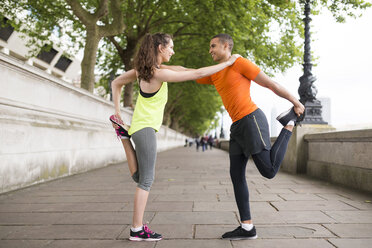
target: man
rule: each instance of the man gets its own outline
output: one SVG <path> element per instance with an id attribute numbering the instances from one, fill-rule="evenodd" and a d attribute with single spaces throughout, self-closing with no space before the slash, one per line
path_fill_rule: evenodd
<path id="1" fill-rule="evenodd" d="M 227 67 L 219 72 L 210 76 L 196 80 L 201 84 L 213 84 L 220 95 L 222 99 L 223 103 L 233 122 L 231 128 L 229 153 L 230 161 L 230 175 L 232 180 L 236 202 L 239 210 L 241 222 L 241 226 L 230 232 L 223 234 L 221 238 L 234 240 L 241 239 L 253 239 L 257 238 L 256 231 L 251 218 L 249 202 L 249 195 L 245 173 L 247 161 L 251 155 L 260 173 L 265 177 L 270 179 L 274 177 L 278 171 L 285 154 L 290 137 L 295 124 L 303 118 L 304 106 L 292 95 L 283 87 L 271 79 L 255 65 L 245 58 L 238 58 L 232 66 Z M 295 106 L 282 114 L 277 119 L 284 126 L 275 143 L 271 147 L 268 123 L 264 114 L 255 104 L 251 99 L 250 92 L 250 88 L 252 80 L 258 84 L 271 90 L 277 95 L 291 102 Z M 210 47 L 209 52 L 215 62 L 222 63 L 230 58 L 233 46 L 233 39 L 227 34 L 220 34 L 213 37 L 210 43 Z M 185 68 L 168 66 L 169 69 L 178 70 L 190 70 Z"/>

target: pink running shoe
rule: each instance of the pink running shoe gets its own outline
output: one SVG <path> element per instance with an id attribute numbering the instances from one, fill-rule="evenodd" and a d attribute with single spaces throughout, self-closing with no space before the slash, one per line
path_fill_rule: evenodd
<path id="1" fill-rule="evenodd" d="M 109 119 L 111 122 L 119 126 L 119 128 L 115 130 L 118 137 L 118 138 L 123 139 L 129 139 L 131 137 L 128 133 L 128 131 L 130 127 L 123 123 L 124 122 L 115 115 L 111 115 Z"/>
<path id="2" fill-rule="evenodd" d="M 154 232 L 149 229 L 147 225 L 143 225 L 142 230 L 141 230 L 137 232 L 132 232 L 134 231 L 130 230 L 130 235 L 129 240 L 134 241 L 158 241 L 162 239 L 162 235 Z"/>

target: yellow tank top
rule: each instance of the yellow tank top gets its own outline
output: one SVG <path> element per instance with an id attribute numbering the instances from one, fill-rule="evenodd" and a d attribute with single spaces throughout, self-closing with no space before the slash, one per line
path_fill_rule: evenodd
<path id="1" fill-rule="evenodd" d="M 167 82 L 163 82 L 159 90 L 154 96 L 148 97 L 143 97 L 140 93 L 137 99 L 135 108 L 132 119 L 131 126 L 128 132 L 130 136 L 131 135 L 136 132 L 144 128 L 149 127 L 153 128 L 158 132 L 163 122 L 164 109 L 167 102 L 168 96 L 168 91 Z"/>

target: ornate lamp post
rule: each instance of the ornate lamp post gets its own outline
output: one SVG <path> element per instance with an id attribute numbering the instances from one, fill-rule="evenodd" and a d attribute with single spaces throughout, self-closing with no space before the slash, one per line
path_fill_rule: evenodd
<path id="1" fill-rule="evenodd" d="M 112 88 L 112 81 L 113 81 L 115 76 L 113 72 L 110 73 L 109 83 L 109 87 L 110 101 L 113 101 Z"/>
<path id="2" fill-rule="evenodd" d="M 306 111 L 305 117 L 303 121 L 304 124 L 327 124 L 322 117 L 322 106 L 320 101 L 316 99 L 317 89 L 313 84 L 316 80 L 316 77 L 311 73 L 312 68 L 310 46 L 310 24 L 311 18 L 309 17 L 310 13 L 310 0 L 302 0 L 301 2 L 305 3 L 305 11 L 304 9 L 305 18 L 303 19 L 305 24 L 305 36 L 304 65 L 304 74 L 299 78 L 300 84 L 298 92 L 300 96 L 300 101 L 305 105 Z"/>
<path id="3" fill-rule="evenodd" d="M 221 128 L 220 135 L 220 139 L 224 139 L 225 137 L 223 126 L 223 120 L 224 108 L 222 108 L 220 109 L 221 113 Z"/>

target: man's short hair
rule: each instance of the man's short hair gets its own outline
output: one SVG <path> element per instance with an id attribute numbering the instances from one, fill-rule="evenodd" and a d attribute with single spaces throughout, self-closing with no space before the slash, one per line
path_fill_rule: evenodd
<path id="1" fill-rule="evenodd" d="M 232 51 L 234 44 L 232 37 L 230 35 L 223 33 L 216 35 L 211 39 L 218 38 L 219 38 L 220 43 L 224 44 L 225 43 L 227 42 L 229 46 L 229 50 Z"/>

